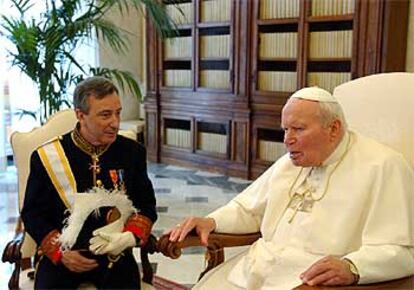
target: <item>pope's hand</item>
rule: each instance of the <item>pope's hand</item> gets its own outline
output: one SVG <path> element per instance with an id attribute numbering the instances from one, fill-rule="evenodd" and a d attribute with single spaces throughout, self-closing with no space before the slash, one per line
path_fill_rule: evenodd
<path id="1" fill-rule="evenodd" d="M 332 256 L 328 256 L 319 260 L 312 265 L 304 272 L 300 276 L 303 283 L 312 286 L 320 285 L 327 286 L 341 286 L 350 285 L 356 282 L 356 277 L 352 273 L 349 268 L 349 264 L 343 260 Z"/>
<path id="2" fill-rule="evenodd" d="M 94 232 L 94 236 L 90 240 L 90 245 L 89 250 L 97 255 L 109 254 L 115 256 L 119 255 L 121 253 L 126 249 L 136 246 L 136 240 L 132 232 L 112 233 L 107 233 L 97 231 L 99 232 Z"/>
<path id="3" fill-rule="evenodd" d="M 189 233 L 190 233 L 194 228 L 200 238 L 202 245 L 208 246 L 208 240 L 209 234 L 215 230 L 216 226 L 215 220 L 211 218 L 193 217 L 186 217 L 181 224 L 177 224 L 176 226 L 163 233 L 169 235 L 169 241 L 174 242 L 182 242 Z"/>

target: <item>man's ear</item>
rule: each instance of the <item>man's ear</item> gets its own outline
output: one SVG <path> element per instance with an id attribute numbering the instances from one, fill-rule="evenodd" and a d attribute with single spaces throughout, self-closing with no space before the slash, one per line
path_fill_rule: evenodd
<path id="1" fill-rule="evenodd" d="M 76 118 L 79 120 L 77 121 L 79 121 L 83 120 L 85 115 L 87 114 L 81 111 L 81 110 L 77 108 L 78 109 L 75 109 Z"/>
<path id="2" fill-rule="evenodd" d="M 341 135 L 342 129 L 342 124 L 340 120 L 338 119 L 336 119 L 331 123 L 330 128 L 330 135 L 332 140 L 336 139 L 337 137 Z"/>

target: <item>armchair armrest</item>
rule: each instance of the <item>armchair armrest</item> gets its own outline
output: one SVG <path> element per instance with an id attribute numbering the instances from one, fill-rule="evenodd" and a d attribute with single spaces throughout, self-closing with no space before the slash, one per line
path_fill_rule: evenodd
<path id="1" fill-rule="evenodd" d="M 16 226 L 15 235 L 12 240 L 7 243 L 3 251 L 2 256 L 2 262 L 4 263 L 8 262 L 15 265 L 10 279 L 8 283 L 9 289 L 19 289 L 19 277 L 21 268 L 27 264 L 30 264 L 30 261 L 22 261 L 21 256 L 21 249 L 23 242 L 24 236 L 24 232 L 21 220 L 19 219 Z M 29 267 L 31 266 L 26 266 Z"/>
<path id="2" fill-rule="evenodd" d="M 148 239 L 147 243 L 141 248 L 140 254 L 142 266 L 143 275 L 142 279 L 145 283 L 152 284 L 154 275 L 153 270 L 149 261 L 148 255 L 153 253 L 158 252 L 157 245 L 157 238 L 153 235 L 151 234 Z"/>
<path id="3" fill-rule="evenodd" d="M 385 282 L 363 285 L 357 285 L 349 286 L 335 287 L 313 286 L 302 285 L 293 289 L 296 290 L 407 290 L 414 289 L 414 275 L 409 277 L 403 278 L 395 280 Z"/>
<path id="4" fill-rule="evenodd" d="M 20 261 L 21 257 L 21 253 L 20 250 L 22 245 L 24 234 L 24 232 L 17 232 L 11 241 L 8 242 L 5 247 L 3 251 L 2 258 L 2 262 L 16 263 L 16 262 Z"/>
<path id="5" fill-rule="evenodd" d="M 249 245 L 261 237 L 261 233 L 241 234 L 236 234 L 218 233 L 212 232 L 209 236 L 206 254 L 207 268 L 200 274 L 199 279 L 203 277 L 205 273 L 222 263 L 224 260 L 224 247 L 231 247 Z M 170 242 L 168 234 L 161 236 L 158 242 L 158 250 L 166 256 L 175 259 L 180 257 L 184 248 L 196 246 L 203 246 L 200 239 L 197 234 L 193 231 L 181 242 Z"/>

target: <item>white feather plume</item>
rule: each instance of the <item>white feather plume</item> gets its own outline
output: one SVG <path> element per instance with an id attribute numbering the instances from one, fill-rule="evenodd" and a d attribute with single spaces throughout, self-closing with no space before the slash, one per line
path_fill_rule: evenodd
<path id="1" fill-rule="evenodd" d="M 133 205 L 131 199 L 130 201 L 123 191 L 116 190 L 110 191 L 96 187 L 88 192 L 82 193 L 77 193 L 75 196 L 75 200 L 69 218 L 66 220 L 65 225 L 59 238 L 62 250 L 67 250 L 72 248 L 76 241 L 86 219 L 93 211 L 102 207 L 110 206 L 115 207 L 119 210 L 123 223 L 125 223 L 130 215 L 137 211 Z"/>

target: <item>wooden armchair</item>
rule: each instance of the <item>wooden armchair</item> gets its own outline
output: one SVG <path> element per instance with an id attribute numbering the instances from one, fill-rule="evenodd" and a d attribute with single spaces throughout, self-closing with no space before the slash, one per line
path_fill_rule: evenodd
<path id="1" fill-rule="evenodd" d="M 412 111 L 414 107 L 414 99 L 412 95 L 412 84 L 414 84 L 414 73 L 388 73 L 369 76 L 354 80 L 339 86 L 335 89 L 334 94 L 343 107 L 350 129 L 356 130 L 381 142 L 403 153 L 414 167 L 414 129 L 412 125 L 414 118 Z M 198 279 L 210 270 L 224 261 L 224 248 L 238 246 L 249 245 L 261 237 L 260 233 L 240 235 L 221 233 L 211 233 L 205 255 L 207 266 Z M 339 287 L 313 287 L 302 285 L 294 289 L 301 290 L 322 290 L 326 289 L 361 290 L 387 289 L 400 290 L 414 289 L 414 276 L 392 281 L 368 285 Z M 168 236 L 162 236 L 158 242 L 158 248 L 164 255 L 174 259 L 178 259 L 183 248 L 195 246 L 202 246 L 199 238 L 195 233 L 191 233 L 183 242 L 174 243 L 168 242 Z"/>
<path id="2" fill-rule="evenodd" d="M 205 260 L 206 258 L 207 265 L 206 269 L 199 275 L 199 280 L 210 270 L 224 262 L 225 257 L 224 252 L 224 247 L 233 247 L 249 245 L 251 244 L 261 237 L 261 233 L 255 233 L 242 235 L 236 234 L 216 233 L 212 233 L 209 237 L 208 245 L 206 249 Z M 184 248 L 198 246 L 202 246 L 200 239 L 195 232 L 191 232 L 183 242 L 172 243 L 168 240 L 170 236 L 166 235 L 161 236 L 158 242 L 158 250 L 166 256 L 175 259 L 180 257 Z"/>
<path id="3" fill-rule="evenodd" d="M 16 132 L 12 134 L 11 140 L 14 156 L 14 160 L 17 168 L 18 174 L 19 211 L 23 204 L 25 189 L 30 167 L 30 157 L 33 151 L 40 145 L 55 136 L 61 135 L 66 133 L 73 129 L 77 121 L 75 114 L 73 110 L 65 110 L 57 113 L 50 118 L 46 124 L 27 133 Z M 8 284 L 9 289 L 28 289 L 33 288 L 33 259 L 36 253 L 36 245 L 34 241 L 24 230 L 24 225 L 19 217 L 16 226 L 14 239 L 8 243 L 3 251 L 2 262 L 8 262 L 14 264 L 13 272 Z M 142 281 L 148 284 L 144 289 L 148 289 L 153 280 L 153 272 L 148 259 L 148 254 L 156 252 L 156 238 L 152 235 L 146 246 L 141 249 L 141 259 L 143 271 Z M 127 137 L 135 138 L 136 134 L 125 131 L 120 131 L 121 134 Z"/>
<path id="4" fill-rule="evenodd" d="M 205 260 L 206 258 L 207 265 L 206 269 L 199 275 L 199 280 L 210 270 L 224 262 L 224 248 L 229 247 L 234 247 L 251 245 L 255 241 L 261 237 L 261 233 L 244 234 L 246 235 L 219 233 L 212 233 L 209 237 L 209 243 L 206 249 Z M 367 285 L 340 287 L 314 287 L 303 285 L 295 288 L 295 290 L 380 290 L 405 290 L 414 289 L 414 276 L 392 281 Z M 202 246 L 201 242 L 197 234 L 193 232 L 182 242 L 174 243 L 168 242 L 168 236 L 164 235 L 158 240 L 158 250 L 166 256 L 176 260 L 181 256 L 183 248 L 198 246 Z"/>

